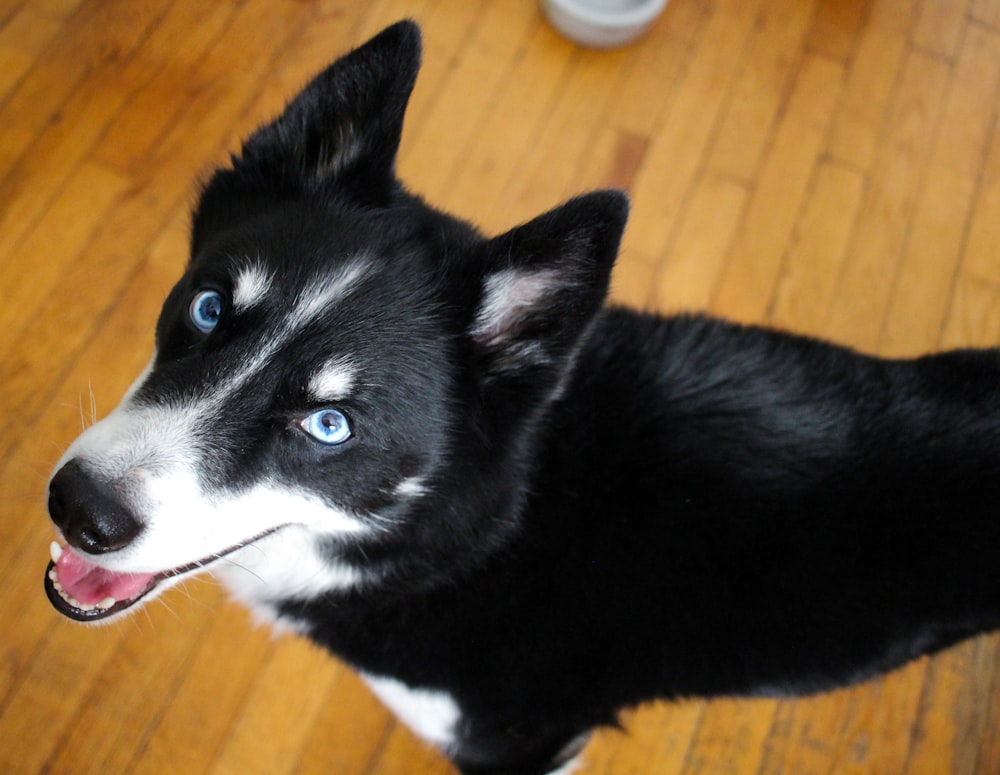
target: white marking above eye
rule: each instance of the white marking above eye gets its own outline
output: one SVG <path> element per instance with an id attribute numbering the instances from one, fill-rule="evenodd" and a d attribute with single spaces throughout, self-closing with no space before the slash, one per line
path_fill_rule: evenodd
<path id="1" fill-rule="evenodd" d="M 372 265 L 368 262 L 358 258 L 345 264 L 328 276 L 321 277 L 300 292 L 288 317 L 288 325 L 295 330 L 306 325 L 337 302 L 352 293 Z"/>
<path id="2" fill-rule="evenodd" d="M 232 299 L 235 312 L 241 312 L 260 303 L 270 290 L 272 282 L 270 274 L 259 262 L 252 262 L 241 268 L 235 279 Z"/>
<path id="3" fill-rule="evenodd" d="M 403 497 L 419 497 L 427 494 L 427 489 L 424 483 L 424 478 L 421 476 L 412 476 L 401 481 L 397 484 L 394 491 L 396 495 Z"/>
<path id="4" fill-rule="evenodd" d="M 309 397 L 318 403 L 334 403 L 345 400 L 350 394 L 354 385 L 357 371 L 357 367 L 346 358 L 339 358 L 328 362 L 310 377 L 307 387 Z"/>

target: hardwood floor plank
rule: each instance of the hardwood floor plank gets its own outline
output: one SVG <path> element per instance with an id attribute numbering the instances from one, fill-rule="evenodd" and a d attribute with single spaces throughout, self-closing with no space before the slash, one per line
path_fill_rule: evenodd
<path id="1" fill-rule="evenodd" d="M 882 127 L 896 91 L 901 68 L 906 60 L 909 32 L 918 0 L 876 0 L 869 12 L 868 22 L 860 31 L 853 54 L 848 61 L 848 72 L 844 96 L 838 108 L 838 114 L 828 144 L 828 152 L 842 162 L 863 169 L 871 168 Z"/>
<path id="2" fill-rule="evenodd" d="M 621 52 L 581 51 L 577 52 L 565 87 L 550 111 L 527 158 L 531 159 L 526 174 L 514 178 L 497 204 L 496 223 L 502 214 L 508 226 L 525 221 L 554 207 L 574 193 L 598 187 L 596 172 L 590 167 L 588 153 L 607 105 L 621 77 L 624 59 Z M 569 45 L 560 40 L 557 45 Z"/>
<path id="3" fill-rule="evenodd" d="M 713 15 L 702 28 L 699 40 L 703 42 L 692 49 L 691 56 L 671 97 L 671 101 L 633 186 L 634 201 L 631 218 L 633 226 L 629 246 L 647 261 L 657 262 L 672 240 L 680 212 L 697 183 L 697 179 L 712 141 L 738 66 L 753 28 L 759 3 L 755 0 L 723 0 L 713 7 Z"/>
<path id="4" fill-rule="evenodd" d="M 743 321 L 763 321 L 784 253 L 815 175 L 825 137 L 839 94 L 838 87 L 843 77 L 843 66 L 835 60 L 810 55 L 804 60 L 783 118 L 776 128 L 774 137 L 755 183 L 755 188 L 726 261 L 725 271 L 713 297 L 712 308 L 716 311 Z"/>
<path id="5" fill-rule="evenodd" d="M 59 113 L 48 119 L 25 153 L 14 163 L 5 176 L 0 172 L 0 200 L 6 204 L 0 211 L 0 264 L 10 261 L 11 253 L 25 233 L 32 227 L 103 132 L 130 94 L 145 83 L 149 75 L 150 64 L 142 54 L 145 50 L 137 40 L 144 40 L 157 26 L 168 0 L 160 0 L 158 5 L 150 1 L 144 5 L 136 4 L 127 15 L 136 19 L 135 28 L 119 22 L 120 31 L 115 33 L 108 45 L 115 46 L 114 38 L 121 37 L 120 48 L 111 48 L 93 64 L 87 75 L 59 107 Z M 55 39 L 50 47 L 58 47 L 66 42 Z M 45 54 L 46 63 L 52 59 Z"/>
<path id="6" fill-rule="evenodd" d="M 474 30 L 486 8 L 484 0 L 471 0 L 459 3 L 448 3 L 444 0 L 416 3 L 411 0 L 395 0 L 370 16 L 357 38 L 359 44 L 393 21 L 404 18 L 416 18 L 424 31 L 422 63 L 416 86 L 407 109 L 405 131 L 401 148 L 400 167 L 401 173 L 405 168 L 408 147 L 417 143 L 422 126 L 440 99 L 450 97 L 451 91 L 446 85 L 456 65 L 456 60 L 472 38 Z"/>
<path id="7" fill-rule="evenodd" d="M 3 272 L 9 283 L 4 305 L 0 305 L 0 327 L 8 331 L 22 330 L 36 316 L 39 305 L 65 280 L 67 270 L 89 243 L 110 209 L 118 204 L 131 185 L 130 179 L 101 164 L 86 162 L 74 171 L 57 198 L 46 206 L 44 213 L 23 240 L 6 246 L 6 234 L 0 231 L 0 243 L 6 250 Z M 48 254 L 48 259 L 41 264 L 20 260 L 20 256 L 42 256 Z M 88 201 L 88 208 L 80 208 L 80 201 Z"/>
<path id="8" fill-rule="evenodd" d="M 904 66 L 903 76 L 898 86 L 868 179 L 868 184 L 859 219 L 849 244 L 848 257 L 839 280 L 826 329 L 827 335 L 843 343 L 869 350 L 877 348 L 885 313 L 891 295 L 916 201 L 916 193 L 922 183 L 930 148 L 933 144 L 950 74 L 948 67 L 939 60 L 919 52 L 911 52 Z"/>
<path id="9" fill-rule="evenodd" d="M 977 638 L 943 654 L 929 665 L 927 680 L 908 761 L 901 775 L 936 775 L 942 772 L 971 775 L 975 772 L 979 741 L 986 731 L 989 697 L 981 692 L 981 682 L 990 684 L 996 669 L 997 644 L 995 639 Z"/>
<path id="10" fill-rule="evenodd" d="M 344 673 L 325 699 L 322 710 L 315 719 L 295 770 L 296 775 L 328 775 L 332 773 L 366 773 L 375 771 L 376 759 L 396 722 L 390 711 L 379 702 L 358 677 L 345 669 Z"/>
<path id="11" fill-rule="evenodd" d="M 985 716 L 981 740 L 971 740 L 963 736 L 961 744 L 965 746 L 971 745 L 977 748 L 976 764 L 973 775 L 989 775 L 996 770 L 996 762 L 1000 760 L 1000 709 L 995 702 L 990 704 Z M 994 668 L 993 681 L 988 686 L 984 683 L 980 685 L 980 693 L 988 698 L 997 696 L 997 692 L 1000 687 L 1000 656 L 994 656 L 996 664 Z M 989 638 L 996 647 L 1000 640 L 994 635 Z"/>
<path id="12" fill-rule="evenodd" d="M 204 617 L 193 623 L 191 606 L 182 606 L 170 616 L 155 616 L 155 627 L 133 627 L 112 653 L 110 658 L 94 681 L 86 687 L 78 709 L 72 716 L 58 749 L 44 767 L 52 771 L 82 775 L 127 772 L 137 745 L 144 739 L 146 730 L 158 721 L 163 706 L 148 699 L 170 696 L 179 675 L 188 668 L 191 656 L 202 637 L 207 634 L 209 621 Z M 116 719 L 118 723 L 107 728 L 103 734 L 95 736 L 92 731 L 108 719 Z M 76 648 L 85 647 L 86 643 L 77 643 Z M 155 646 L 150 647 L 151 635 Z"/>
<path id="13" fill-rule="evenodd" d="M 913 44 L 920 48 L 949 59 L 953 57 L 960 42 L 960 38 L 970 4 L 968 0 L 923 0 L 911 36 Z"/>
<path id="14" fill-rule="evenodd" d="M 745 185 L 731 179 L 714 175 L 705 175 L 692 197 L 691 204 L 684 216 L 677 239 L 662 261 L 658 274 L 655 299 L 657 308 L 665 310 L 704 311 L 709 308 L 715 289 L 718 285 L 749 195 Z"/>
<path id="15" fill-rule="evenodd" d="M 775 700 L 739 700 L 719 699 L 708 704 L 694 738 L 692 747 L 686 759 L 681 775 L 728 775 L 732 773 L 754 773 L 758 771 L 764 757 L 764 742 L 769 736 L 778 706 Z"/>
<path id="16" fill-rule="evenodd" d="M 892 355 L 914 355 L 935 347 L 939 338 L 955 279 L 991 130 L 996 118 L 982 110 L 982 105 L 996 100 L 1000 86 L 1000 34 L 970 26 L 944 105 L 942 120 L 914 212 L 906 249 L 879 344 L 880 350 Z"/>
<path id="17" fill-rule="evenodd" d="M 535 16 L 521 6 L 516 8 L 516 0 L 503 0 L 485 5 L 467 44 L 458 58 L 447 82 L 447 90 L 462 97 L 462 109 L 456 110 L 454 104 L 439 100 L 420 124 L 412 126 L 409 146 L 417 151 L 407 155 L 401 169 L 415 189 L 426 192 L 431 201 L 444 201 L 452 178 L 464 163 L 467 149 L 475 144 L 486 113 L 501 82 L 505 80 L 513 63 L 510 53 L 519 49 L 530 34 Z"/>
<path id="18" fill-rule="evenodd" d="M 0 3 L 0 275 L 6 289 L 0 309 L 0 620 L 10 623 L 0 638 L 0 771 L 28 775 L 240 772 L 357 775 L 450 773 L 446 761 L 401 726 L 348 668 L 290 636 L 274 640 L 212 584 L 196 583 L 169 592 L 137 618 L 100 631 L 68 626 L 46 603 L 39 583 L 52 530 L 45 517 L 45 485 L 53 463 L 88 418 L 91 389 L 103 416 L 147 360 L 159 304 L 186 262 L 187 210 L 204 175 L 330 59 L 401 17 L 415 17 L 425 28 L 424 64 L 407 118 L 399 171 L 414 190 L 495 232 L 538 214 L 578 191 L 609 185 L 629 188 L 634 208 L 612 285 L 613 300 L 663 311 L 706 310 L 893 353 L 1000 343 L 1000 124 L 1000 12 L 994 0 L 675 0 L 639 42 L 612 52 L 581 50 L 550 29 L 535 3 L 431 0 L 218 0 L 10 0 Z M 602 729 L 586 747 L 580 775 L 992 775 L 1000 769 L 1000 635 L 982 637 L 854 688 L 806 699 L 693 701 L 649 705 L 623 714 L 624 734 Z"/>
<path id="19" fill-rule="evenodd" d="M 344 668 L 316 647 L 302 639 L 289 639 L 273 650 L 257 672 L 252 687 L 224 745 L 208 771 L 212 775 L 254 775 L 277 775 L 293 771 L 299 750 L 307 737 L 312 722 L 320 712 L 320 704 Z"/>
<path id="20" fill-rule="evenodd" d="M 969 12 L 970 17 L 976 21 L 991 27 L 996 30 L 1000 30 L 1000 6 L 993 0 L 973 0 Z"/>
<path id="21" fill-rule="evenodd" d="M 196 588 L 192 591 L 207 609 L 211 621 L 189 663 L 174 676 L 176 684 L 156 700 L 160 715 L 142 737 L 133 742 L 132 759 L 119 771 L 137 775 L 158 775 L 169 772 L 196 774 L 207 771 L 212 762 L 216 762 L 228 735 L 258 678 L 267 657 L 275 647 L 272 638 L 260 629 L 248 633 L 248 614 L 231 603 L 224 603 L 222 593 L 207 594 L 205 589 Z"/>
<path id="22" fill-rule="evenodd" d="M 976 347 L 986 347 L 995 346 L 1000 340 L 1000 288 L 975 276 L 960 275 L 944 327 L 940 344 L 941 348 Z"/>
<path id="23" fill-rule="evenodd" d="M 63 744 L 65 735 L 82 714 L 89 689 L 101 675 L 115 669 L 111 658 L 115 650 L 107 648 L 98 629 L 84 633 L 78 628 L 61 626 L 52 628 L 18 686 L 4 704 L 0 719 L 4 739 L 16 743 L 0 746 L 0 769 L 5 772 L 18 773 L 41 772 Z M 106 723 L 110 717 L 104 716 L 102 720 Z M 110 726 L 104 733 L 112 734 Z"/>
<path id="24" fill-rule="evenodd" d="M 695 740 L 705 714 L 706 704 L 700 700 L 675 703 L 659 703 L 654 706 L 647 706 L 631 713 L 624 723 L 625 735 L 615 750 L 614 769 L 616 775 L 655 773 L 659 775 L 679 775 L 684 772 Z M 585 760 L 591 767 L 588 771 L 598 772 L 589 750 Z"/>
<path id="25" fill-rule="evenodd" d="M 836 747 L 844 722 L 844 714 L 850 703 L 849 691 L 839 691 L 821 698 L 812 698 L 800 701 L 785 701 L 778 704 L 774 722 L 764 747 L 764 757 L 756 775 L 818 775 L 827 773 L 836 757 Z"/>
<path id="26" fill-rule="evenodd" d="M 865 188 L 865 178 L 860 172 L 831 161 L 820 163 L 815 186 L 792 238 L 775 288 L 774 295 L 768 314 L 769 322 L 778 327 L 813 336 L 822 336 L 837 282 L 847 253 L 848 240 L 856 225 Z"/>
<path id="27" fill-rule="evenodd" d="M 642 38 L 630 49 L 626 69 L 606 108 L 603 125 L 647 138 L 655 132 L 664 119 L 664 113 L 669 107 L 683 70 L 692 52 L 693 41 L 697 41 L 708 16 L 699 2 L 668 4 L 668 9 Z"/>
<path id="28" fill-rule="evenodd" d="M 871 3 L 867 0 L 843 0 L 835 3 L 818 3 L 807 38 L 806 47 L 810 51 L 846 61 L 854 54 L 859 37 L 868 19 Z"/>
<path id="29" fill-rule="evenodd" d="M 3 20 L 4 14 L 0 10 L 0 74 L 0 105 L 4 101 L 17 84 L 30 69 L 40 54 L 62 27 L 63 19 L 53 18 L 40 13 L 32 6 L 22 6 L 20 9 L 10 9 L 10 18 Z"/>
<path id="30" fill-rule="evenodd" d="M 867 775 L 871 773 L 902 772 L 907 762 L 918 712 L 928 660 L 922 659 L 884 677 L 864 684 L 850 691 L 850 703 L 844 714 L 844 725 L 829 775 Z"/>
<path id="31" fill-rule="evenodd" d="M 797 0 L 779 0 L 762 6 L 748 50 L 742 62 L 707 162 L 709 168 L 718 173 L 730 175 L 742 181 L 751 181 L 765 153 L 767 143 L 772 140 L 772 130 L 789 97 L 797 73 L 801 71 L 804 41 L 816 8 L 814 3 Z"/>
<path id="32" fill-rule="evenodd" d="M 92 155 L 121 170 L 134 173 L 141 170 L 141 160 L 179 114 L 187 108 L 191 99 L 204 85 L 197 80 L 195 70 L 200 60 L 232 21 L 239 6 L 233 3 L 173 2 L 166 17 L 151 36 L 144 50 L 152 50 L 150 69 L 154 71 L 150 79 L 129 97 L 124 107 L 113 116 L 98 140 Z"/>
<path id="33" fill-rule="evenodd" d="M 1000 285 L 1000 263 L 997 259 L 996 247 L 1000 242 L 1000 132 L 995 124 L 991 132 L 988 150 L 983 163 L 971 221 L 962 257 L 962 271 Z"/>
<path id="34" fill-rule="evenodd" d="M 108 0 L 100 3 L 82 3 L 60 30 L 40 52 L 35 64 L 10 95 L 3 106 L 5 118 L 4 141 L 0 146 L 0 184 L 11 185 L 7 178 L 13 166 L 34 151 L 38 136 L 61 119 L 60 110 L 65 102 L 75 94 L 93 68 L 104 67 L 105 73 L 113 75 L 117 68 L 108 64 L 128 61 L 144 38 L 147 30 L 154 25 L 170 0 Z M 0 192 L 0 202 L 7 196 Z"/>
<path id="35" fill-rule="evenodd" d="M 28 0 L 35 9 L 53 18 L 63 18 L 67 17 L 75 11 L 85 0 Z"/>
<path id="36" fill-rule="evenodd" d="M 442 178 L 436 191 L 429 191 L 431 202 L 470 218 L 490 232 L 505 230 L 513 226 L 502 206 L 504 192 L 512 185 L 513 169 L 508 162 L 529 152 L 551 112 L 572 63 L 572 48 L 554 40 L 555 33 L 538 18 L 526 30 L 526 38 L 523 44 L 517 44 L 508 73 L 483 111 L 453 161 L 451 171 Z M 441 114 L 433 117 L 426 131 L 439 135 L 449 135 L 446 117 L 456 109 L 452 103 L 440 100 Z M 420 142 L 408 147 L 414 157 L 425 157 L 424 165 L 433 157 Z M 490 218 L 495 212 L 496 223 Z"/>

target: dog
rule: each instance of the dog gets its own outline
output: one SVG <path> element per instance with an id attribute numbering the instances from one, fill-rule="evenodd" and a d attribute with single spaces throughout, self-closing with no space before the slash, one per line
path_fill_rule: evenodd
<path id="1" fill-rule="evenodd" d="M 322 72 L 205 184 L 192 218 L 190 263 L 162 306 L 153 360 L 110 415 L 85 431 L 60 459 L 48 487 L 49 513 L 59 532 L 44 583 L 57 611 L 83 623 L 120 618 L 194 574 L 211 572 L 258 615 L 315 641 L 349 664 L 415 732 L 444 752 L 462 773 L 569 773 L 593 728 L 614 724 L 619 710 L 657 698 L 804 694 L 858 682 L 1000 625 L 1000 352 L 952 351 L 911 360 L 882 360 L 817 340 L 696 316 L 657 317 L 604 304 L 629 205 L 623 193 L 602 191 L 580 196 L 493 239 L 409 193 L 393 172 L 407 102 L 420 65 L 420 30 L 407 21 L 393 25 Z"/>

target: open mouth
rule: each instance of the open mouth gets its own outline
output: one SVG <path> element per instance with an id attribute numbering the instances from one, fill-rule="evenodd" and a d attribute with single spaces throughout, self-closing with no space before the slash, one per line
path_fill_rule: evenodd
<path id="1" fill-rule="evenodd" d="M 246 541 L 197 561 L 156 573 L 119 573 L 97 566 L 75 550 L 53 541 L 51 548 L 52 559 L 47 565 L 44 582 L 47 597 L 55 609 L 68 618 L 83 622 L 93 622 L 107 618 L 133 607 L 163 587 L 166 582 L 177 582 L 182 576 L 203 570 L 212 563 L 275 532 L 278 528 L 274 528 Z"/>

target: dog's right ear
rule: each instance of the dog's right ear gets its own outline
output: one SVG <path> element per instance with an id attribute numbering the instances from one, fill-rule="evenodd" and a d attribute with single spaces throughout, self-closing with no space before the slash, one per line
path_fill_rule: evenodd
<path id="1" fill-rule="evenodd" d="M 260 128 L 244 143 L 241 155 L 233 160 L 236 173 L 253 177 L 273 191 L 275 187 L 296 192 L 341 182 L 348 194 L 364 199 L 380 199 L 395 185 L 394 166 L 400 140 L 405 110 L 419 69 L 421 48 L 419 27 L 412 21 L 402 21 L 389 27 L 358 48 L 340 58 L 312 80 L 273 122 Z"/>
<path id="2" fill-rule="evenodd" d="M 575 198 L 557 208 L 487 242 L 482 269 L 481 288 L 470 333 L 488 381 L 515 381 L 519 390 L 522 375 L 537 383 L 540 371 L 559 376 L 573 348 L 603 304 L 628 213 L 628 199 L 618 191 L 600 191 Z"/>

